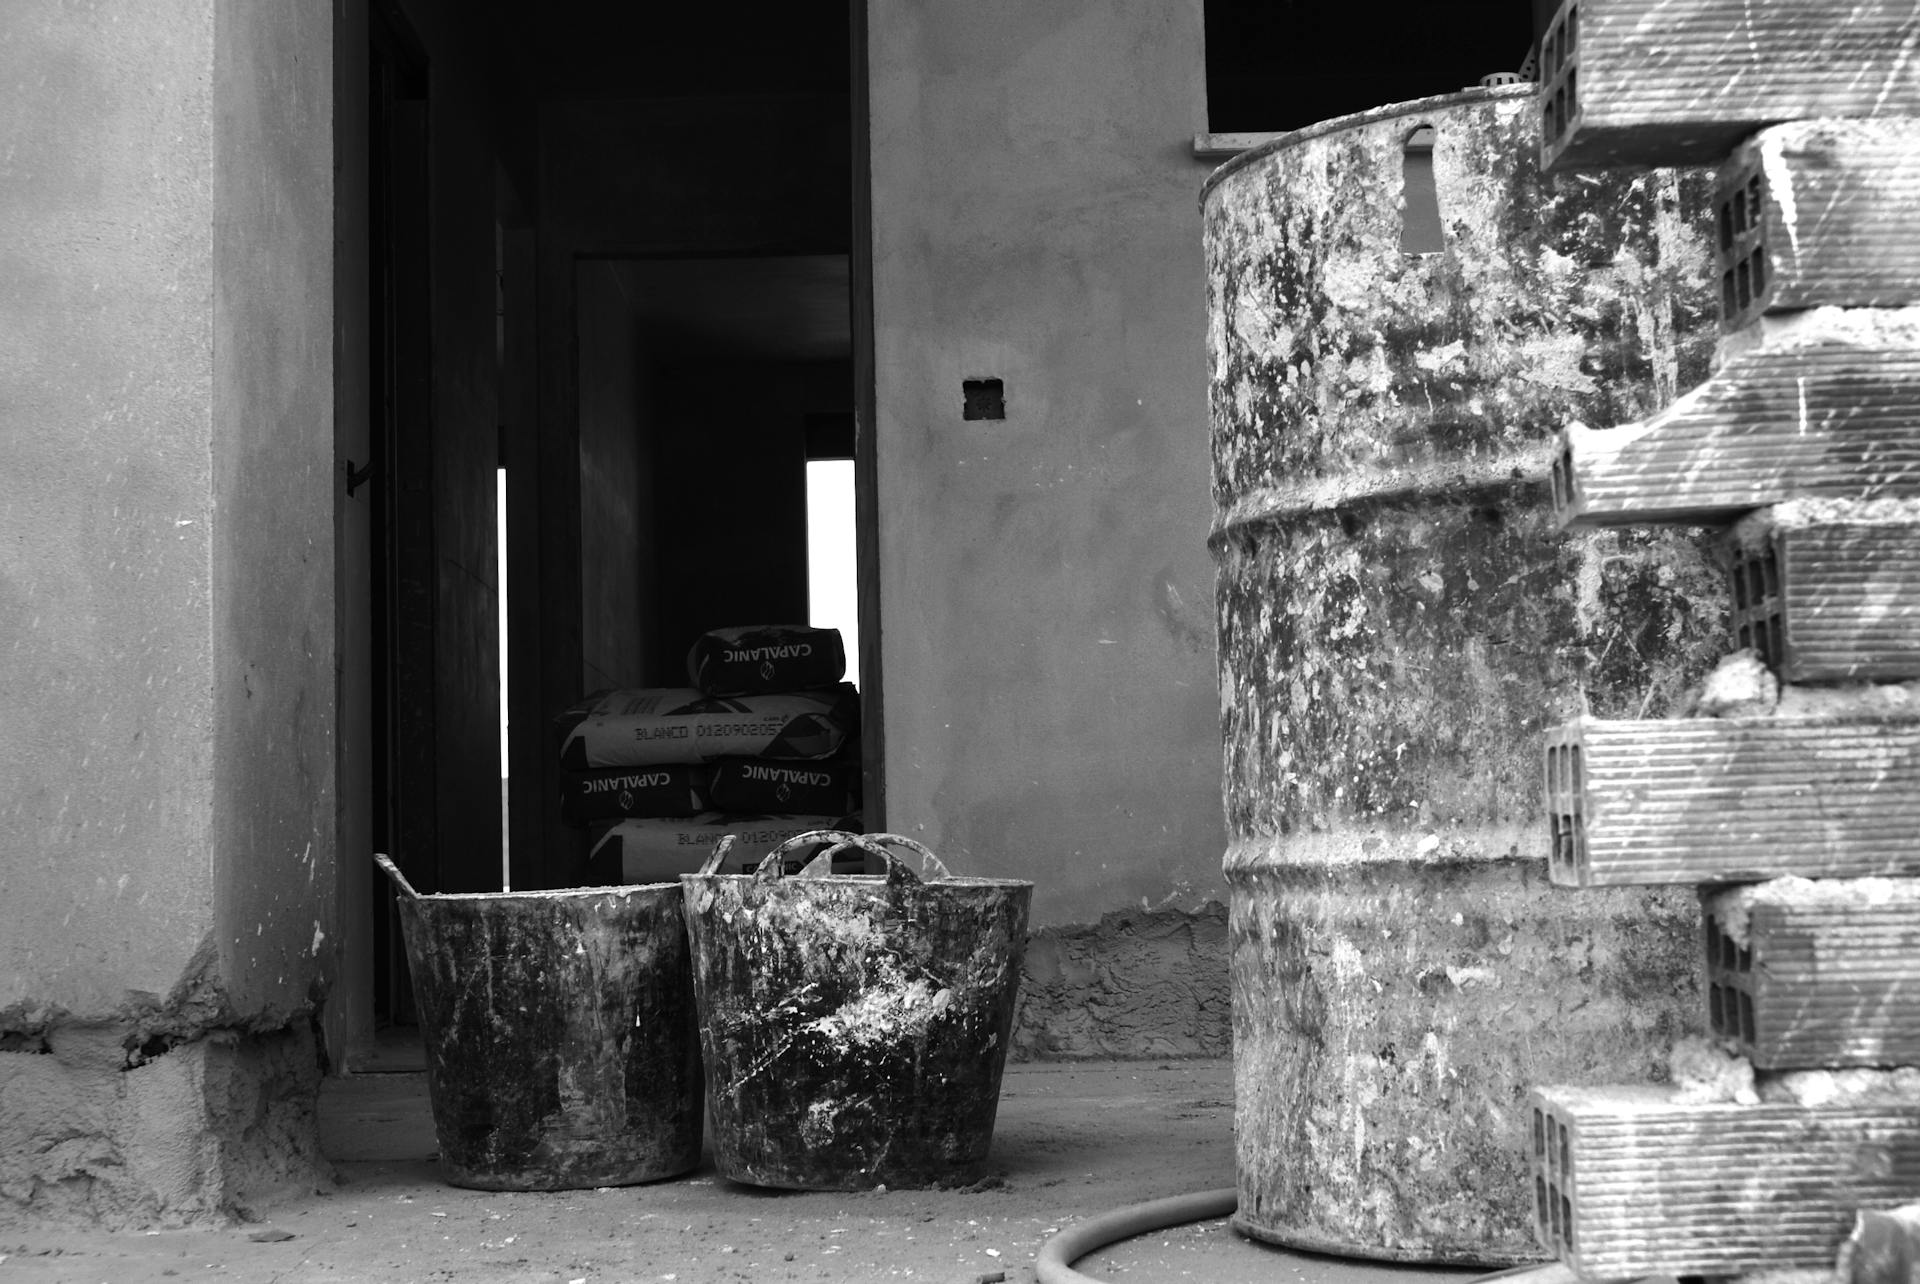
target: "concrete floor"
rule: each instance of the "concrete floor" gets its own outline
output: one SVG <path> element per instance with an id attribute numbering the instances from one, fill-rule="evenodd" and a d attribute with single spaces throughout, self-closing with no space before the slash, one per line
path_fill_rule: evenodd
<path id="1" fill-rule="evenodd" d="M 1020 1064 L 1006 1071 L 989 1179 L 978 1190 L 857 1194 L 770 1192 L 730 1184 L 707 1163 L 691 1176 L 646 1186 L 543 1194 L 502 1194 L 457 1189 L 440 1182 L 423 1075 L 398 1069 L 327 1081 L 321 1103 L 323 1137 L 340 1179 L 335 1189 L 273 1211 L 263 1223 L 213 1231 L 115 1234 L 78 1232 L 0 1233 L 0 1284 L 53 1281 L 156 1284 L 200 1278 L 281 1284 L 427 1281 L 605 1283 L 617 1281 L 931 1281 L 942 1284 L 1032 1280 L 1032 1259 L 1054 1230 L 1121 1205 L 1234 1185 L 1230 1062 L 1205 1062 Z M 1078 1270 L 1112 1280 L 1199 1280 L 1214 1284 L 1455 1284 L 1483 1272 L 1411 1268 L 1292 1254 L 1242 1238 L 1219 1221 L 1142 1237 L 1080 1261 Z"/>

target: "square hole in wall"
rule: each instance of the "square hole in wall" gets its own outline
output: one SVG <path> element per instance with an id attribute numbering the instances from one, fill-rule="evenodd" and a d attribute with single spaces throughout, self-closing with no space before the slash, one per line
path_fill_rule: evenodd
<path id="1" fill-rule="evenodd" d="M 1003 420 L 1005 416 L 1005 400 L 1002 380 L 997 379 L 968 379 L 963 381 L 963 418 L 967 420 Z"/>

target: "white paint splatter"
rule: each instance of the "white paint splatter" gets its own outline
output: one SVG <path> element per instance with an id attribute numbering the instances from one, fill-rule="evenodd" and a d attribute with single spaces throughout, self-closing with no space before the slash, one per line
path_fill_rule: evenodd
<path id="1" fill-rule="evenodd" d="M 1366 962 L 1361 952 L 1350 939 L 1340 935 L 1332 941 L 1328 954 L 1329 964 L 1338 983 L 1343 986 L 1350 985 L 1353 981 L 1366 975 Z"/>
<path id="2" fill-rule="evenodd" d="M 1791 174 L 1786 166 L 1777 139 L 1769 139 L 1760 147 L 1762 169 L 1787 234 L 1790 249 L 1796 261 L 1799 255 L 1797 220 L 1797 208 Z"/>
<path id="3" fill-rule="evenodd" d="M 1450 965 L 1443 969 L 1448 979 L 1456 988 L 1465 989 L 1475 984 L 1485 987 L 1500 988 L 1500 978 L 1492 968 L 1474 966 L 1458 967 Z"/>
<path id="4" fill-rule="evenodd" d="M 855 999 L 834 1012 L 807 1023 L 804 1030 L 859 1047 L 891 1046 L 917 1037 L 950 1006 L 954 993 L 948 988 L 937 988 L 921 978 L 904 979 L 897 971 L 861 992 Z"/>
<path id="5" fill-rule="evenodd" d="M 1463 359 L 1465 346 L 1464 341 L 1457 340 L 1436 348 L 1416 353 L 1413 359 L 1418 367 L 1430 373 L 1437 372 L 1449 364 Z"/>

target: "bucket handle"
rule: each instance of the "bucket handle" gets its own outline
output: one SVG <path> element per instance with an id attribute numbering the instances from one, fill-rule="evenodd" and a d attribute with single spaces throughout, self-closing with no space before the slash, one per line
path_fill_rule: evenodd
<path id="1" fill-rule="evenodd" d="M 385 853 L 374 853 L 374 859 L 376 863 L 396 885 L 401 892 L 410 900 L 419 900 L 420 896 L 396 865 Z"/>
<path id="2" fill-rule="evenodd" d="M 814 843 L 830 843 L 827 849 L 814 857 L 796 877 L 819 877 L 830 869 L 832 857 L 850 846 L 882 858 L 889 884 L 917 884 L 926 876 L 946 878 L 951 876 L 943 862 L 926 846 L 906 836 L 891 833 L 861 834 L 830 830 L 814 830 L 794 836 L 772 851 L 757 867 L 755 876 L 767 882 L 780 878 L 784 854 L 791 849 Z M 889 845 L 902 847 L 917 853 L 921 859 L 921 871 L 919 876 L 894 852 L 888 849 Z M 817 867 L 822 874 L 813 873 Z"/>
<path id="3" fill-rule="evenodd" d="M 713 875 L 721 866 L 735 841 L 735 834 L 729 833 L 722 836 L 697 871 L 698 876 L 705 877 Z"/>

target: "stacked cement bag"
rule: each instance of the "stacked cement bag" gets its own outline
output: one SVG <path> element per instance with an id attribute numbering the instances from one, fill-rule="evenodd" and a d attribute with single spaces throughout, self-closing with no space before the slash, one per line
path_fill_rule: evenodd
<path id="1" fill-rule="evenodd" d="M 785 840 L 812 829 L 843 828 L 858 803 L 858 698 L 853 686 L 840 680 L 846 667 L 838 630 L 791 626 L 720 629 L 699 638 L 687 657 L 692 687 L 620 690 L 589 695 L 555 719 L 560 742 L 563 817 L 591 832 L 590 869 L 596 882 L 627 883 L 659 882 L 696 869 L 725 834 L 736 838 L 724 872 L 744 872 Z M 856 868 L 861 857 L 850 849 L 844 860 Z"/>

